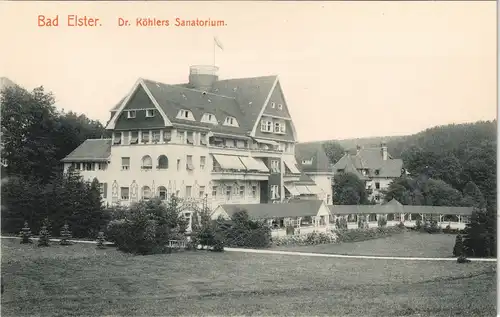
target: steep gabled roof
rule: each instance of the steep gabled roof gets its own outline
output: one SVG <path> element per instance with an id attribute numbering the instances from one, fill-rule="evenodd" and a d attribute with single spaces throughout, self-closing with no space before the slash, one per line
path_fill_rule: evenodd
<path id="1" fill-rule="evenodd" d="M 300 166 L 301 170 L 307 173 L 332 173 L 332 169 L 328 158 L 321 143 L 300 143 L 296 144 L 295 149 L 295 156 L 297 161 Z M 305 164 L 301 164 L 303 160 L 312 160 L 312 165 Z"/>
<path id="2" fill-rule="evenodd" d="M 252 219 L 265 219 L 279 217 L 295 217 L 316 216 L 321 206 L 324 202 L 321 200 L 296 200 L 289 203 L 267 204 L 229 204 L 221 205 L 222 209 L 231 217 L 237 212 L 242 210 L 246 210 Z"/>
<path id="3" fill-rule="evenodd" d="M 215 81 L 210 91 L 206 92 L 192 88 L 187 84 L 177 84 L 171 85 L 147 79 L 140 79 L 161 109 L 172 123 L 203 127 L 207 127 L 214 132 L 243 135 L 247 136 L 256 125 L 267 100 L 275 87 L 278 77 L 274 75 L 249 78 L 230 79 Z M 207 123 L 200 123 L 201 116 L 206 112 L 214 114 L 219 122 L 217 126 Z M 192 111 L 196 121 L 176 119 L 179 109 L 184 109 Z M 222 126 L 222 123 L 228 115 L 237 119 L 239 127 Z M 126 99 L 125 97 L 109 111 L 113 113 L 118 112 Z"/>
<path id="4" fill-rule="evenodd" d="M 94 162 L 101 161 L 106 161 L 109 159 L 111 152 L 111 139 L 87 139 L 79 146 L 67 156 L 60 161 L 65 162 L 81 162 L 90 161 Z"/>
<path id="5" fill-rule="evenodd" d="M 234 98 L 210 93 L 203 93 L 203 91 L 196 90 L 175 85 L 169 85 L 150 80 L 144 80 L 145 84 L 151 93 L 172 123 L 183 124 L 210 128 L 214 132 L 243 134 L 250 130 L 248 120 L 243 115 L 239 105 Z M 177 119 L 176 117 L 181 109 L 191 110 L 196 121 Z M 199 122 L 205 113 L 210 113 L 214 115 L 220 123 L 216 126 L 212 124 Z M 235 117 L 240 127 L 223 126 L 222 124 L 227 116 Z"/>
<path id="6" fill-rule="evenodd" d="M 355 170 L 366 169 L 369 171 L 368 176 L 377 177 L 387 177 L 392 178 L 401 176 L 403 165 L 403 161 L 400 159 L 394 159 L 388 154 L 387 160 L 384 160 L 381 153 L 381 148 L 361 148 L 354 155 L 351 151 L 347 151 L 341 159 L 333 165 L 333 170 L 336 171 L 340 169 L 348 170 L 357 169 Z M 374 172 L 378 170 L 378 175 Z"/>

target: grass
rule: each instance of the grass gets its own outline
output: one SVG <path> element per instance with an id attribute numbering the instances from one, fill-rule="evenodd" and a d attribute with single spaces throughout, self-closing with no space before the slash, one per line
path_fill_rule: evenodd
<path id="1" fill-rule="evenodd" d="M 131 256 L 112 249 L 98 250 L 93 245 L 79 244 L 64 247 L 54 244 L 48 248 L 39 248 L 34 245 L 21 245 L 18 240 L 2 239 L 2 277 L 6 286 L 2 299 L 2 316 L 161 316 L 253 315 L 406 316 L 416 315 L 425 316 L 495 316 L 495 298 L 496 263 L 472 263 L 459 265 L 454 262 L 436 262 L 342 259 L 240 253 L 234 252 L 214 253 L 203 251 L 147 256 Z"/>
<path id="2" fill-rule="evenodd" d="M 351 242 L 335 244 L 328 244 L 305 246 L 281 246 L 272 248 L 278 250 L 308 252 L 354 255 L 389 256 L 433 257 L 451 257 L 455 241 L 456 235 L 450 234 L 431 234 L 412 231 L 406 231 L 406 232 L 393 235 L 388 237 L 356 242 Z"/>

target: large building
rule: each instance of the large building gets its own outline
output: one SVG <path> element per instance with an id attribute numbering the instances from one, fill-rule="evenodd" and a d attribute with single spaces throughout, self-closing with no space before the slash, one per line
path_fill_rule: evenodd
<path id="1" fill-rule="evenodd" d="M 308 196 L 316 199 L 321 191 L 315 182 L 309 183 L 307 196 L 295 190 L 294 184 L 305 178 L 295 158 L 295 148 L 297 135 L 281 85 L 277 76 L 219 80 L 217 66 L 191 66 L 188 83 L 172 85 L 145 79 L 139 79 L 125 98 L 111 110 L 110 119 L 106 127 L 112 134 L 112 138 L 87 140 L 63 160 L 66 170 L 71 166 L 80 171 L 84 178 L 90 180 L 97 178 L 101 184 L 102 196 L 107 203 L 127 205 L 131 202 L 156 197 L 166 200 L 173 194 L 185 200 L 203 202 L 213 209 L 220 205 L 235 204 L 279 203 L 295 197 Z M 329 197 L 320 195 L 326 201 Z"/>
<path id="2" fill-rule="evenodd" d="M 355 152 L 347 151 L 344 155 L 338 162 L 334 164 L 333 169 L 334 174 L 348 172 L 353 173 L 366 183 L 366 188 L 371 190 L 371 194 L 370 199 L 374 200 L 378 203 L 383 203 L 382 191 L 388 188 L 389 184 L 395 179 L 401 176 L 403 172 L 403 161 L 400 159 L 394 159 L 388 152 L 386 144 L 383 142 L 379 148 L 363 148 L 358 146 Z"/>

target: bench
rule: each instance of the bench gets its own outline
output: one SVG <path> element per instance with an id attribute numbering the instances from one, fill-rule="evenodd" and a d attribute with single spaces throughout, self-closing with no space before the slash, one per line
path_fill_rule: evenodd
<path id="1" fill-rule="evenodd" d="M 169 240 L 168 243 L 168 247 L 171 251 L 173 249 L 178 250 L 185 249 L 186 247 L 186 241 L 184 240 Z"/>

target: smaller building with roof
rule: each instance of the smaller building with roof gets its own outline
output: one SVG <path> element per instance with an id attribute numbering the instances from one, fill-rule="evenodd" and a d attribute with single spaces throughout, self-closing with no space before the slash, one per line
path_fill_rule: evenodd
<path id="1" fill-rule="evenodd" d="M 382 191 L 388 188 L 389 184 L 395 179 L 400 177 L 404 173 L 402 160 L 393 158 L 388 152 L 386 144 L 383 142 L 379 148 L 362 148 L 359 145 L 355 151 L 350 150 L 345 152 L 344 156 L 340 160 L 333 165 L 333 174 L 342 173 L 352 173 L 358 176 L 361 180 L 365 181 L 367 189 L 371 190 L 370 198 L 379 203 L 383 203 Z"/>

